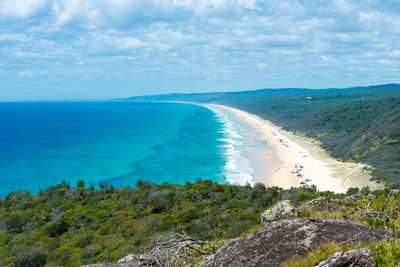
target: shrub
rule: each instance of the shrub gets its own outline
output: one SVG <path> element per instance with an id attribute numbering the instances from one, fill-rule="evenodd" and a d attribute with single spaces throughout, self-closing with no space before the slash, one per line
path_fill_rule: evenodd
<path id="1" fill-rule="evenodd" d="M 78 246 L 81 248 L 85 247 L 90 244 L 91 244 L 91 243 L 94 238 L 93 234 L 89 233 L 84 233 L 83 235 L 79 237 L 78 242 Z"/>
<path id="2" fill-rule="evenodd" d="M 25 225 L 28 220 L 28 215 L 23 213 L 11 213 L 7 215 L 6 214 L 4 221 L 4 226 L 8 232 L 9 231 L 11 233 L 21 233 L 22 231 L 23 226 Z"/>
<path id="3" fill-rule="evenodd" d="M 101 248 L 97 247 L 89 246 L 81 252 L 81 259 L 89 259 L 94 258 L 101 253 Z M 89 261 L 85 261 L 85 263 L 89 263 Z"/>
<path id="4" fill-rule="evenodd" d="M 198 218 L 198 214 L 196 210 L 197 209 L 191 208 L 184 211 L 178 215 L 178 220 L 183 223 L 187 223 L 194 219 Z"/>
<path id="5" fill-rule="evenodd" d="M 47 255 L 41 248 L 35 247 L 27 247 L 23 246 L 23 247 L 16 246 L 11 249 L 11 253 L 10 265 L 16 267 L 32 267 L 43 266 L 46 262 Z"/>
<path id="6" fill-rule="evenodd" d="M 84 180 L 78 180 L 77 185 L 77 187 L 84 188 L 85 184 Z"/>
<path id="7" fill-rule="evenodd" d="M 346 195 L 349 195 L 347 196 L 352 195 L 359 193 L 359 188 L 349 188 L 346 193 Z"/>
<path id="8" fill-rule="evenodd" d="M 365 195 L 369 195 L 371 191 L 369 187 L 367 186 L 365 187 L 363 187 L 360 192 L 361 194 Z"/>
<path id="9" fill-rule="evenodd" d="M 153 206 L 152 211 L 154 213 L 160 213 L 166 210 L 168 206 L 168 200 L 162 197 L 155 197 L 151 199 L 150 204 Z"/>
<path id="10" fill-rule="evenodd" d="M 161 231 L 165 231 L 171 229 L 175 224 L 175 218 L 173 216 L 169 215 L 166 215 L 161 218 L 162 223 L 158 226 L 158 229 Z"/>
<path id="11" fill-rule="evenodd" d="M 106 235 L 110 233 L 111 229 L 111 225 L 107 224 L 102 226 L 99 228 L 99 234 L 102 235 Z"/>
<path id="12" fill-rule="evenodd" d="M 49 237 L 56 237 L 62 234 L 67 231 L 68 231 L 68 224 L 64 221 L 66 220 L 62 219 L 50 225 L 46 228 Z"/>

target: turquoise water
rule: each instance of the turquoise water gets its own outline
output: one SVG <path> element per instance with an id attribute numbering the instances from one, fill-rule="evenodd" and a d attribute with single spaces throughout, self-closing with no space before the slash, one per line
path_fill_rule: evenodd
<path id="1" fill-rule="evenodd" d="M 159 184 L 166 182 L 183 184 L 188 181 L 193 182 L 198 178 L 207 179 L 222 183 L 242 184 L 260 182 L 265 182 L 267 170 L 264 158 L 260 156 L 260 150 L 271 149 L 256 130 L 225 109 L 216 106 L 173 103 L 98 102 L 28 102 L 24 103 L 0 103 L 0 197 L 7 195 L 11 191 L 25 190 L 34 193 L 49 186 L 61 183 L 63 179 L 75 187 L 78 180 L 84 180 L 87 186 L 91 181 L 94 185 L 111 184 L 116 187 L 127 186 L 134 187 L 139 179 Z"/>
<path id="2" fill-rule="evenodd" d="M 223 125 L 211 110 L 196 105 L 168 103 L 76 102 L 60 102 L 56 103 L 0 103 L 0 195 L 4 196 L 10 191 L 27 190 L 33 193 L 65 180 L 75 186 L 77 181 L 81 179 L 96 184 L 112 184 L 117 187 L 124 186 L 134 186 L 138 179 L 159 183 L 167 182 L 183 184 L 187 181 L 193 181 L 197 178 L 210 179 L 223 183 L 227 181 L 224 171 L 226 160 L 224 153 Z"/>

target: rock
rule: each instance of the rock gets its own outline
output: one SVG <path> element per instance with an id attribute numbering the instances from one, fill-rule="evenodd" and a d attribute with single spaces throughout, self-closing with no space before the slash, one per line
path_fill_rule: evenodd
<path id="1" fill-rule="evenodd" d="M 329 198 L 324 196 L 320 196 L 320 197 L 315 198 L 307 202 L 306 204 L 312 204 L 320 202 L 324 202 L 329 200 Z"/>
<path id="2" fill-rule="evenodd" d="M 118 263 L 125 263 L 134 261 L 136 258 L 134 254 L 128 254 L 128 255 L 121 259 L 116 262 Z"/>
<path id="3" fill-rule="evenodd" d="M 82 267 L 156 267 L 161 266 L 155 260 L 150 257 L 148 257 L 145 255 L 129 254 L 115 263 L 100 263 L 92 264 L 81 266 Z"/>
<path id="4" fill-rule="evenodd" d="M 295 257 L 305 257 L 309 251 L 314 250 L 323 243 L 334 242 L 340 245 L 347 245 L 360 242 L 366 243 L 372 240 L 380 240 L 400 236 L 398 233 L 394 233 L 383 229 L 376 229 L 357 224 L 350 220 L 328 219 L 297 219 L 293 220 L 283 220 L 270 223 L 267 227 L 263 227 L 251 235 L 231 241 L 222 247 L 213 255 L 206 258 L 201 265 L 202 267 L 223 266 L 278 266 L 283 262 L 291 259 Z"/>
<path id="5" fill-rule="evenodd" d="M 352 203 L 353 203 L 365 197 L 363 196 L 365 195 L 359 194 L 356 194 L 352 195 L 342 198 L 337 199 L 337 201 L 341 202 Z"/>
<path id="6" fill-rule="evenodd" d="M 99 263 L 81 266 L 82 267 L 131 267 L 148 266 L 152 266 L 150 265 L 141 265 L 139 261 L 139 265 L 137 259 L 134 254 L 132 254 L 128 254 L 128 255 L 121 259 L 116 263 Z"/>
<path id="7" fill-rule="evenodd" d="M 155 261 L 151 259 L 141 255 L 140 256 L 132 254 L 129 254 L 115 263 L 100 263 L 81 266 L 82 267 L 154 267 L 159 266 L 158 264 L 154 262 Z"/>
<path id="8" fill-rule="evenodd" d="M 138 265 L 134 264 L 128 265 L 130 264 L 110 263 L 95 263 L 97 264 L 92 264 L 80 266 L 83 267 L 138 267 Z"/>
<path id="9" fill-rule="evenodd" d="M 362 249 L 347 251 L 349 252 L 336 252 L 333 256 L 326 260 L 315 266 L 317 267 L 357 267 L 374 267 L 375 265 L 373 259 L 373 254 L 369 249 L 365 248 L 360 248 Z"/>
<path id="10" fill-rule="evenodd" d="M 277 203 L 273 206 L 262 213 L 261 218 L 261 222 L 262 226 L 265 226 L 274 221 L 297 218 L 298 216 L 298 211 L 291 205 L 289 200 L 284 200 Z"/>
<path id="11" fill-rule="evenodd" d="M 302 210 L 322 211 L 337 211 L 342 209 L 344 207 L 341 205 L 339 205 L 335 203 L 323 202 L 311 202 L 313 203 L 308 203 L 298 209 L 299 211 Z"/>

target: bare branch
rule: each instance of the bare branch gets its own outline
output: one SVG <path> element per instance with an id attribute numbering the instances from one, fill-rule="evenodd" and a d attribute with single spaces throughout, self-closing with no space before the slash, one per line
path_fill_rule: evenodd
<path id="1" fill-rule="evenodd" d="M 389 195 L 381 209 L 381 213 L 383 213 L 385 207 L 389 201 L 389 200 L 393 193 L 393 190 L 391 190 Z"/>

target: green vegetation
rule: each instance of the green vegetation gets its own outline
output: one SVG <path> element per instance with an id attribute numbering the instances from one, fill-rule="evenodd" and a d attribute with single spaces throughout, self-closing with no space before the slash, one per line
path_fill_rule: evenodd
<path id="1" fill-rule="evenodd" d="M 0 201 L 0 266 L 77 266 L 90 263 L 116 261 L 130 253 L 136 253 L 160 235 L 183 231 L 194 238 L 206 241 L 201 249 L 214 252 L 228 239 L 246 235 L 260 228 L 260 214 L 279 200 L 288 199 L 296 206 L 301 207 L 300 217 L 323 218 L 349 218 L 366 225 L 394 230 L 399 230 L 398 211 L 400 207 L 400 194 L 395 192 L 384 210 L 392 219 L 383 218 L 379 220 L 358 216 L 354 208 L 366 209 L 367 205 L 373 211 L 379 211 L 388 196 L 388 189 L 371 191 L 367 188 L 360 189 L 350 188 L 346 194 L 335 194 L 331 192 L 318 192 L 315 187 L 284 190 L 276 187 L 266 188 L 261 184 L 241 186 L 218 184 L 208 180 L 199 180 L 193 183 L 182 185 L 165 184 L 157 185 L 140 181 L 136 184 L 136 188 L 115 188 L 105 185 L 98 189 L 81 187 L 72 188 L 66 183 L 50 187 L 46 190 L 33 195 L 23 191 L 12 193 Z M 397 252 L 400 242 L 391 240 L 386 242 L 377 242 L 366 245 L 374 250 L 376 262 L 383 266 L 395 256 L 399 260 Z M 319 196 L 325 196 L 331 199 L 327 203 L 339 205 L 340 209 L 323 208 L 315 209 L 311 206 L 303 204 Z M 309 256 L 312 262 L 336 250 L 349 249 L 327 244 Z M 366 196 L 355 202 L 340 202 L 341 197 L 360 192 Z M 203 256 L 193 251 L 193 263 L 200 262 Z M 287 264 L 299 264 L 294 261 Z"/>
<path id="2" fill-rule="evenodd" d="M 375 180 L 385 180 L 390 188 L 400 188 L 400 84 L 389 84 L 380 86 L 314 90 L 306 89 L 268 89 L 230 93 L 223 93 L 149 96 L 129 98 L 133 101 L 161 101 L 165 100 L 190 101 L 205 103 L 217 103 L 239 108 L 260 116 L 290 131 L 301 132 L 322 142 L 322 146 L 333 156 L 344 161 L 361 162 L 370 164 L 374 169 L 372 173 Z"/>
<path id="3" fill-rule="evenodd" d="M 315 209 L 315 206 L 308 207 L 300 212 L 300 217 L 307 218 L 345 218 L 354 220 L 358 223 L 377 228 L 383 228 L 398 231 L 400 230 L 399 214 L 400 206 L 400 196 L 397 192 L 395 196 L 390 198 L 388 203 L 385 207 L 385 213 L 390 219 L 383 216 L 378 218 L 376 215 L 364 216 L 360 216 L 360 213 L 368 214 L 370 212 L 380 212 L 381 209 L 388 197 L 388 190 L 374 191 L 371 196 L 365 189 L 360 192 L 366 195 L 358 201 L 347 203 L 340 202 L 340 199 L 335 199 L 325 202 L 326 207 Z M 306 258 L 300 259 L 296 258 L 282 264 L 283 267 L 292 267 L 299 266 L 303 267 L 314 266 L 332 256 L 335 252 L 348 251 L 353 249 L 357 249 L 365 247 L 370 249 L 374 256 L 374 261 L 377 266 L 400 266 L 400 239 L 390 239 L 385 241 L 372 241 L 366 244 L 359 243 L 348 246 L 340 246 L 334 243 L 329 243 L 323 244 L 314 251 L 310 252 Z M 347 193 L 357 193 L 355 189 L 349 189 Z M 335 204 L 338 209 L 333 209 L 329 204 Z"/>
<path id="4" fill-rule="evenodd" d="M 180 185 L 167 184 L 157 185 L 139 181 L 134 188 L 122 188 L 118 189 L 104 185 L 98 190 L 83 187 L 83 181 L 78 181 L 78 187 L 72 188 L 66 183 L 50 187 L 46 190 L 33 195 L 23 191 L 10 194 L 0 201 L 0 266 L 29 266 L 29 261 L 35 266 L 43 264 L 77 266 L 84 264 L 99 262 L 116 261 L 128 254 L 137 251 L 160 234 L 183 229 L 187 234 L 199 239 L 211 242 L 233 238 L 255 231 L 260 225 L 260 213 L 280 199 L 290 199 L 296 204 L 313 198 L 319 195 L 314 188 L 303 188 L 284 190 L 276 187 L 266 188 L 260 183 L 253 187 L 249 186 L 221 185 L 208 180 Z M 208 247 L 214 247 L 213 243 L 209 243 Z"/>
<path id="5" fill-rule="evenodd" d="M 277 201 L 287 199 L 293 204 L 301 208 L 300 216 L 315 218 L 348 218 L 369 226 L 399 231 L 400 194 L 396 191 L 385 208 L 386 217 L 369 216 L 370 212 L 378 214 L 388 196 L 389 189 L 375 190 L 351 188 L 343 195 L 317 191 L 315 187 L 284 190 L 276 187 L 265 188 L 262 184 L 251 186 L 224 185 L 201 180 L 183 185 L 164 184 L 160 185 L 139 181 L 134 188 L 115 188 L 111 185 L 101 185 L 97 191 L 91 182 L 89 188 L 85 188 L 85 181 L 79 180 L 75 189 L 65 182 L 33 195 L 27 192 L 13 192 L 0 201 L 0 266 L 76 266 L 98 262 L 116 261 L 128 254 L 137 252 L 160 235 L 183 230 L 190 236 L 206 241 L 203 250 L 214 251 L 226 240 L 252 233 L 260 227 L 260 214 Z M 176 95 L 141 97 L 130 99 L 135 101 L 168 100 L 211 102 L 233 106 L 261 116 L 289 130 L 302 132 L 321 141 L 324 147 L 334 156 L 343 160 L 366 162 L 374 167 L 373 174 L 376 179 L 384 179 L 391 188 L 400 188 L 400 85 L 386 85 L 378 87 L 317 90 L 298 89 L 276 90 L 265 90 L 231 93 Z M 368 244 L 356 244 L 350 247 L 340 247 L 335 244 L 324 244 L 306 258 L 289 261 L 283 266 L 312 266 L 339 251 L 366 246 L 374 252 L 374 260 L 378 266 L 400 265 L 400 241 L 396 239 Z M 317 206 L 303 204 L 319 196 L 326 196 L 330 198 L 324 205 Z M 339 198 L 357 193 L 364 195 L 361 199 L 351 202 L 343 202 Z M 202 259 L 193 251 L 194 262 Z"/>
<path id="6" fill-rule="evenodd" d="M 303 127 L 310 130 L 303 130 L 311 136 L 317 138 L 322 141 L 324 148 L 331 152 L 331 155 L 346 161 L 354 161 L 365 162 L 375 167 L 372 174 L 376 179 L 384 179 L 390 188 L 400 188 L 400 144 L 399 140 L 400 132 L 400 98 L 391 98 L 379 100 L 354 102 L 337 107 L 325 109 L 315 114 L 307 120 Z"/>
<path id="7" fill-rule="evenodd" d="M 318 249 L 314 251 L 309 253 L 307 257 L 303 259 L 299 259 L 286 262 L 281 265 L 283 267 L 312 267 L 327 259 L 332 256 L 336 252 L 345 252 L 350 250 L 362 248 L 366 248 L 370 249 L 374 256 L 374 261 L 377 266 L 400 266 L 400 240 L 396 239 L 392 239 L 387 241 L 381 242 L 372 242 L 368 244 L 363 244 L 361 243 L 350 246 L 340 246 L 334 243 L 329 243 L 321 245 Z"/>

